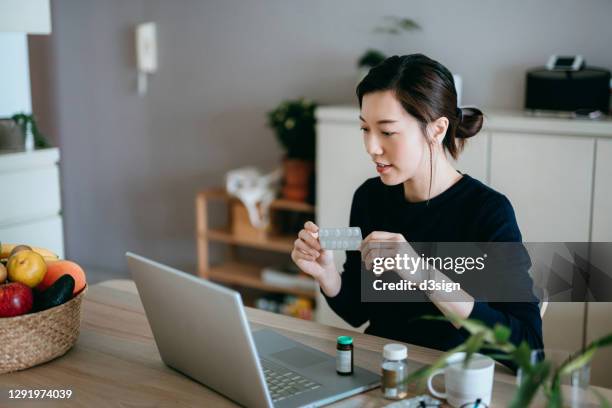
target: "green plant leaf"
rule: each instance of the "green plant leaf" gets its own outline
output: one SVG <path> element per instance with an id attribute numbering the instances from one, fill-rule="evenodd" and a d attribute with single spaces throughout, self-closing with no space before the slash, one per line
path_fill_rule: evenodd
<path id="1" fill-rule="evenodd" d="M 496 323 L 493 329 L 494 333 L 494 336 L 497 343 L 503 343 L 508 341 L 510 337 L 511 333 L 510 329 L 502 324 Z"/>
<path id="2" fill-rule="evenodd" d="M 508 360 L 513 361 L 514 359 L 512 355 L 506 354 L 492 354 L 490 353 L 486 355 L 496 360 Z"/>
<path id="3" fill-rule="evenodd" d="M 547 408 L 562 408 L 563 405 L 562 400 L 562 395 L 560 387 L 559 376 L 555 375 L 551 385 L 550 391 L 548 394 L 548 401 Z"/>
<path id="4" fill-rule="evenodd" d="M 384 19 L 389 22 L 387 25 L 375 27 L 373 31 L 376 33 L 383 33 L 387 34 L 396 35 L 400 34 L 402 31 L 407 32 L 421 29 L 421 26 L 413 20 L 409 18 L 402 18 L 394 16 L 385 16 Z"/>
<path id="5" fill-rule="evenodd" d="M 408 385 L 416 382 L 418 382 L 418 388 L 423 388 L 424 382 L 435 369 L 432 369 L 433 365 L 429 366 L 426 365 L 418 369 L 413 372 L 406 377 L 405 381 Z"/>
<path id="6" fill-rule="evenodd" d="M 511 408 L 523 408 L 529 406 L 537 391 L 546 379 L 550 371 L 550 363 L 546 360 L 535 365 L 530 372 L 524 372 L 522 376 L 522 381 L 517 390 L 509 406 Z"/>
<path id="7" fill-rule="evenodd" d="M 457 325 L 459 325 L 466 330 L 472 335 L 482 332 L 485 333 L 483 337 L 485 342 L 490 343 L 495 343 L 495 336 L 493 330 L 480 321 L 473 319 L 463 319 L 453 314 L 449 314 L 448 316 L 437 316 L 427 315 L 422 317 L 423 319 L 428 320 L 436 320 L 449 321 Z"/>
<path id="8" fill-rule="evenodd" d="M 600 408 L 612 408 L 612 406 L 608 400 L 598 391 L 596 389 L 592 388 L 592 392 L 596 395 L 598 399 L 600 404 Z"/>
<path id="9" fill-rule="evenodd" d="M 563 363 L 559 369 L 558 368 L 559 375 L 567 375 L 589 363 L 592 359 L 598 347 L 593 347 Z"/>
<path id="10" fill-rule="evenodd" d="M 484 332 L 479 332 L 469 337 L 465 343 L 465 350 L 466 354 L 465 358 L 463 362 L 463 367 L 467 367 L 474 353 L 476 353 L 482 346 L 484 342 Z"/>
<path id="11" fill-rule="evenodd" d="M 408 18 L 403 18 L 398 20 L 397 25 L 403 29 L 405 31 L 420 30 L 421 26 L 413 20 Z"/>
<path id="12" fill-rule="evenodd" d="M 531 349 L 526 341 L 520 343 L 519 347 L 514 350 L 511 354 L 512 354 L 514 360 L 520 368 L 527 372 L 531 372 L 532 368 L 531 361 Z"/>
<path id="13" fill-rule="evenodd" d="M 603 348 L 604 347 L 608 347 L 612 345 L 612 333 L 609 334 L 598 339 L 590 343 L 587 349 L 593 347 Z"/>
<path id="14" fill-rule="evenodd" d="M 383 18 L 389 22 L 389 27 L 394 27 L 406 31 L 417 30 L 421 28 L 419 24 L 414 21 L 413 19 L 394 16 L 386 16 Z"/>
<path id="15" fill-rule="evenodd" d="M 590 343 L 584 351 L 565 362 L 562 365 L 558 370 L 560 375 L 567 375 L 589 363 L 593 359 L 594 355 L 598 348 L 608 347 L 608 346 L 612 345 L 612 333 L 611 333 Z"/>

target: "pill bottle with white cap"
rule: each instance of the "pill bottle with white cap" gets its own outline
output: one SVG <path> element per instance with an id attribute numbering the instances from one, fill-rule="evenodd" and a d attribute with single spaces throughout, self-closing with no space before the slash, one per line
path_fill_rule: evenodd
<path id="1" fill-rule="evenodd" d="M 407 395 L 407 385 L 405 381 L 408 372 L 407 357 L 408 351 L 405 345 L 391 343 L 384 346 L 383 351 L 383 360 L 381 365 L 382 371 L 382 384 L 381 388 L 384 398 L 391 399 L 404 399 Z"/>

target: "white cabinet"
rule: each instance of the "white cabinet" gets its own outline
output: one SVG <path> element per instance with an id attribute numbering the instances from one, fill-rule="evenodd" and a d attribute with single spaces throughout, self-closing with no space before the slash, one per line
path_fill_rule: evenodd
<path id="1" fill-rule="evenodd" d="M 513 133 L 493 131 L 491 151 L 490 185 L 495 189 L 507 195 L 514 208 L 524 241 L 559 242 L 580 242 L 589 241 L 591 194 L 594 150 L 594 139 L 589 137 L 584 138 L 578 137 Z"/>
<path id="2" fill-rule="evenodd" d="M 59 150 L 54 148 L 30 152 L 10 153 L 0 154 L 0 185 L 4 186 L 0 201 L 0 241 L 10 243 L 21 243 L 48 248 L 60 256 L 64 257 L 63 232 L 61 210 L 60 187 L 58 163 L 59 159 Z"/>

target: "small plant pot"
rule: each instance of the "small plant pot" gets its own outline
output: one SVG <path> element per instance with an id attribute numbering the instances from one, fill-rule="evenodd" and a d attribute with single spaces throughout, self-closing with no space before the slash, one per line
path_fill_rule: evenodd
<path id="1" fill-rule="evenodd" d="M 282 192 L 284 198 L 294 201 L 305 201 L 309 193 L 309 185 L 313 172 L 314 164 L 311 160 L 295 159 L 283 159 L 284 182 Z"/>
<path id="2" fill-rule="evenodd" d="M 12 152 L 17 151 L 23 151 L 25 148 L 25 138 L 21 128 L 14 120 L 9 118 L 10 119 L 0 119 L 0 151 Z"/>

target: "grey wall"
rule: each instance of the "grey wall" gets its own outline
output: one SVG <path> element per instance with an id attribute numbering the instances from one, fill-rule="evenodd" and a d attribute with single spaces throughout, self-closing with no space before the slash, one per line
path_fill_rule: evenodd
<path id="1" fill-rule="evenodd" d="M 40 62 L 32 70 L 34 88 L 34 108 L 61 149 L 67 255 L 87 266 L 124 270 L 123 251 L 134 250 L 177 265 L 195 265 L 193 197 L 198 188 L 220 184 L 226 170 L 249 164 L 272 168 L 283 154 L 266 125 L 264 113 L 283 99 L 303 95 L 325 103 L 354 103 L 355 61 L 366 48 L 377 47 L 391 53 L 423 52 L 441 61 L 464 78 L 464 102 L 487 108 L 519 108 L 522 103 L 524 70 L 543 63 L 552 53 L 581 53 L 590 64 L 612 68 L 612 55 L 610 51 L 612 4 L 609 0 L 468 0 L 390 1 L 368 2 L 316 0 L 307 1 L 83 0 L 53 0 L 53 35 L 47 39 L 31 38 L 33 60 Z M 158 22 L 159 70 L 150 80 L 149 93 L 144 97 L 136 96 L 132 30 L 135 23 L 150 20 Z M 423 26 L 423 30 L 394 40 L 371 32 L 385 15 L 411 16 Z"/>

